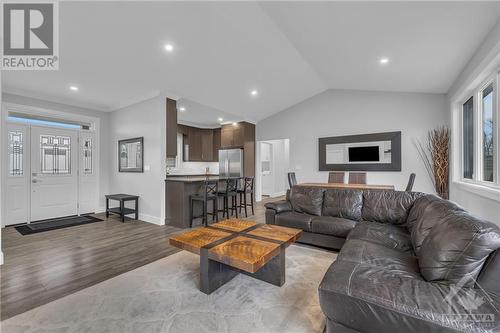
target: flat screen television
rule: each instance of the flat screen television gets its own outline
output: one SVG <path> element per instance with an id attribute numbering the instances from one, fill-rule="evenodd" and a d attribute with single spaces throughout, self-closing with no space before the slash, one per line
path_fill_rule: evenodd
<path id="1" fill-rule="evenodd" d="M 379 150 L 379 146 L 363 146 L 361 147 L 349 147 L 348 150 L 349 162 L 380 162 Z"/>

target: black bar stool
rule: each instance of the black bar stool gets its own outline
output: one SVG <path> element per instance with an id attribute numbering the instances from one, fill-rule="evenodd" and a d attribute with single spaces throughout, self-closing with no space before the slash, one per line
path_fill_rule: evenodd
<path id="1" fill-rule="evenodd" d="M 214 219 L 218 222 L 218 181 L 211 181 L 207 180 L 202 184 L 203 192 L 200 194 L 195 194 L 190 196 L 190 205 L 191 203 L 190 211 L 191 215 L 190 226 L 191 228 L 193 225 L 193 219 L 202 217 L 202 222 L 206 227 L 208 224 L 207 214 L 212 216 L 212 222 Z M 198 216 L 194 216 L 194 202 L 201 202 L 203 210 L 202 215 Z M 208 201 L 213 201 L 213 209 L 210 213 L 207 211 Z"/>
<path id="2" fill-rule="evenodd" d="M 238 206 L 241 214 L 241 209 L 244 208 L 245 212 L 245 217 L 248 217 L 247 208 L 247 206 L 251 206 L 252 211 L 252 215 L 254 215 L 254 178 L 252 177 L 243 177 L 245 178 L 240 178 L 242 182 L 243 186 L 243 187 L 238 189 L 239 197 L 240 197 L 239 201 L 240 201 Z M 251 199 L 250 203 L 247 203 L 247 195 L 250 194 L 250 199 Z"/>
<path id="3" fill-rule="evenodd" d="M 229 216 L 235 214 L 238 219 L 237 198 L 238 182 L 238 178 L 226 178 L 225 181 L 225 190 L 218 192 L 218 196 L 223 198 L 223 209 L 218 211 L 223 213 L 223 217 L 229 218 Z M 229 198 L 231 198 L 231 207 L 229 207 Z M 230 215 L 229 210 L 232 210 Z"/>

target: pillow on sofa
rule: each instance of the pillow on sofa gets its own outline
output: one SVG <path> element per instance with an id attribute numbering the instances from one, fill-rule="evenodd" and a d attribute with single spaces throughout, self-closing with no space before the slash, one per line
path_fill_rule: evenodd
<path id="1" fill-rule="evenodd" d="M 500 247 L 500 228 L 493 223 L 479 220 L 465 212 L 455 211 L 448 215 L 443 222 L 433 228 L 422 244 L 418 259 L 421 273 L 427 281 L 439 281 L 449 284 L 461 282 L 465 287 L 472 287 L 486 259 L 492 252 Z M 467 278 L 464 284 L 463 278 Z"/>
<path id="2" fill-rule="evenodd" d="M 290 192 L 290 200 L 293 210 L 300 213 L 305 213 L 320 216 L 322 208 L 323 200 L 323 194 L 324 190 L 320 188 L 306 187 L 298 186 L 294 186 Z"/>
<path id="3" fill-rule="evenodd" d="M 391 191 L 365 191 L 363 194 L 363 198 L 362 219 L 366 221 L 371 221 L 401 225 L 406 223 L 408 213 L 414 202 L 417 198 L 424 194 L 417 192 Z"/>
<path id="4" fill-rule="evenodd" d="M 359 221 L 362 215 L 362 208 L 363 202 L 362 191 L 358 190 L 342 189 L 331 189 L 324 192 L 323 211 L 322 215 L 349 219 Z"/>
<path id="5" fill-rule="evenodd" d="M 445 220 L 446 216 L 456 211 L 464 211 L 463 209 L 451 201 L 445 200 L 433 195 L 427 195 L 417 199 L 411 209 L 408 217 L 407 226 L 411 231 L 411 239 L 413 248 L 418 257 L 421 246 L 425 239 L 433 228 L 437 226 Z"/>

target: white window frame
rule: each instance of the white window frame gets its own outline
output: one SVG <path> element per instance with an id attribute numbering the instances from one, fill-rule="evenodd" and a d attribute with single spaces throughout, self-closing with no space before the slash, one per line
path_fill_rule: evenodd
<path id="1" fill-rule="evenodd" d="M 499 138 L 500 134 L 500 107 L 499 95 L 500 67 L 497 70 L 461 100 L 459 110 L 460 114 L 459 119 L 459 149 L 458 153 L 460 160 L 457 181 L 454 182 L 472 192 L 500 201 L 500 168 L 499 164 L 500 146 L 500 142 Z M 493 84 L 493 117 L 494 127 L 493 131 L 494 145 L 494 159 L 493 182 L 483 181 L 483 140 L 482 121 L 483 117 L 482 102 L 482 91 L 491 84 Z M 473 97 L 473 124 L 474 138 L 473 175 L 472 179 L 464 178 L 464 160 L 463 151 L 464 147 L 463 128 L 463 106 L 471 97 Z"/>

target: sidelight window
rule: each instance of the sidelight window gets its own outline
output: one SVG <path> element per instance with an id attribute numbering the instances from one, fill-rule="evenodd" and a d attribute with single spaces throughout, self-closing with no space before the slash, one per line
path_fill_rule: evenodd
<path id="1" fill-rule="evenodd" d="M 23 139 L 23 133 L 19 131 L 9 131 L 9 176 L 23 176 L 23 163 L 24 153 L 23 148 L 24 144 Z"/>
<path id="2" fill-rule="evenodd" d="M 40 152 L 41 174 L 71 174 L 71 138 L 66 136 L 46 135 L 40 135 Z"/>
<path id="3" fill-rule="evenodd" d="M 86 174 L 92 174 L 93 172 L 93 152 L 92 139 L 88 138 L 90 139 L 87 139 L 83 140 L 83 173 Z"/>

